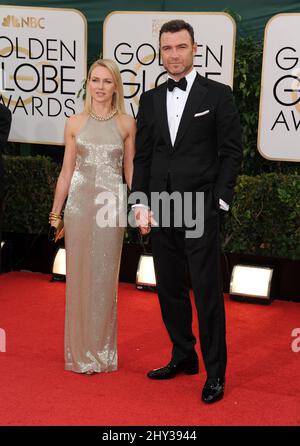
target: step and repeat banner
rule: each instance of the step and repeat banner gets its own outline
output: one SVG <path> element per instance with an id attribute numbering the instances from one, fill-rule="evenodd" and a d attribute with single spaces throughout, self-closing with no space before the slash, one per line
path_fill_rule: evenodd
<path id="1" fill-rule="evenodd" d="M 81 89 L 87 73 L 87 22 L 82 13 L 74 9 L 0 6 L 0 102 L 9 107 L 13 115 L 10 141 L 62 145 L 64 141 L 64 127 L 66 118 L 83 110 L 83 100 L 78 94 Z M 198 49 L 194 62 L 195 69 L 202 75 L 233 87 L 236 28 L 233 19 L 225 13 L 139 12 L 117 11 L 106 16 L 103 27 L 103 57 L 115 60 L 120 69 L 124 86 L 126 111 L 136 118 L 141 93 L 165 81 L 166 75 L 159 52 L 159 30 L 166 21 L 178 18 L 186 20 L 193 26 Z M 268 23 L 265 31 L 258 136 L 258 149 L 263 157 L 271 160 L 300 161 L 300 42 L 299 37 L 300 13 L 277 14 Z"/>
<path id="2" fill-rule="evenodd" d="M 271 160 L 300 161 L 300 45 L 300 39 L 299 35 L 300 25 L 300 14 L 280 14 L 273 17 L 268 23 L 265 30 L 263 60 L 258 139 L 258 148 L 262 156 Z"/>
<path id="3" fill-rule="evenodd" d="M 77 97 L 79 91 L 86 76 L 87 58 L 87 25 L 85 17 L 78 10 L 47 8 L 0 6 L 0 101 L 10 109 L 13 115 L 10 141 L 21 142 L 51 144 L 63 144 L 64 138 L 64 127 L 66 118 L 75 113 L 82 111 L 83 105 L 82 98 Z"/>
<path id="4" fill-rule="evenodd" d="M 118 64 L 123 79 L 126 109 L 128 113 L 136 117 L 138 108 L 139 98 L 144 91 L 153 88 L 166 80 L 165 71 L 162 64 L 159 52 L 159 31 L 164 22 L 174 19 L 182 19 L 194 26 L 195 40 L 198 45 L 198 50 L 194 60 L 194 66 L 200 74 L 232 86 L 233 82 L 235 41 L 236 30 L 235 23 L 231 17 L 225 13 L 140 12 L 118 11 L 112 13 L 106 17 L 103 27 L 103 56 L 112 59 Z"/>

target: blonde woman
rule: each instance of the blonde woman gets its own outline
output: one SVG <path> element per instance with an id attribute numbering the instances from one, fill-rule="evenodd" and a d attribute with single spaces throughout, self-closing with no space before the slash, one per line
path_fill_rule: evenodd
<path id="1" fill-rule="evenodd" d="M 89 374 L 117 370 L 117 285 L 124 230 L 120 222 L 121 213 L 126 209 L 119 192 L 123 182 L 123 172 L 128 187 L 131 188 L 135 139 L 135 120 L 125 113 L 122 81 L 117 65 L 111 60 L 100 59 L 93 63 L 88 74 L 84 112 L 70 117 L 65 126 L 65 151 L 62 169 L 57 182 L 53 206 L 50 215 L 50 223 L 54 224 L 60 219 L 64 203 L 67 198 L 64 214 L 64 230 L 67 259 L 66 293 L 65 348 L 65 369 L 75 372 Z M 105 215 L 110 212 L 111 216 L 105 221 Z"/>

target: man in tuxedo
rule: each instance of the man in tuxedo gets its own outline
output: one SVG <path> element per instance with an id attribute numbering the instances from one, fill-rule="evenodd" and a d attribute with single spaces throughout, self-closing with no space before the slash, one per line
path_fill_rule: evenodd
<path id="1" fill-rule="evenodd" d="M 171 379 L 180 373 L 197 374 L 199 367 L 195 347 L 196 339 L 192 331 L 192 313 L 187 276 L 189 270 L 198 315 L 201 349 L 207 376 L 202 392 L 202 401 L 210 403 L 220 400 L 224 394 L 225 374 L 227 358 L 225 332 L 225 318 L 220 265 L 220 215 L 230 208 L 234 187 L 241 163 L 242 153 L 239 118 L 233 99 L 230 87 L 200 76 L 193 67 L 193 58 L 197 50 L 192 26 L 182 20 L 173 20 L 164 24 L 160 31 L 160 50 L 163 63 L 168 75 L 168 82 L 142 94 L 137 120 L 136 151 L 132 188 L 132 192 L 143 192 L 147 200 L 140 199 L 133 209 L 141 234 L 151 233 L 151 241 L 162 317 L 173 346 L 170 362 L 166 366 L 150 371 L 147 376 L 151 379 Z M 201 237 L 188 237 L 184 221 L 181 227 L 175 226 L 173 217 L 169 228 L 147 206 L 154 193 L 179 193 L 183 198 L 186 191 L 193 194 L 191 213 L 198 218 L 195 206 L 195 195 L 200 192 L 204 193 L 204 231 Z M 172 217 L 177 212 L 173 208 Z"/>

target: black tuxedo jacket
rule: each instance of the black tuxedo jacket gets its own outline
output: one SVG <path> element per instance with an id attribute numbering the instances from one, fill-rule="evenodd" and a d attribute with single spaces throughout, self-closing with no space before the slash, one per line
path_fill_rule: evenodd
<path id="1" fill-rule="evenodd" d="M 6 144 L 9 134 L 11 123 L 11 113 L 9 109 L 2 104 L 0 102 L 0 141 L 1 147 L 2 149 L 2 145 Z"/>
<path id="2" fill-rule="evenodd" d="M 1 206 L 1 200 L 3 193 L 3 177 L 2 154 L 3 148 L 5 147 L 9 134 L 11 123 L 11 114 L 10 110 L 6 107 L 4 105 L 0 104 L 0 208 Z"/>
<path id="3" fill-rule="evenodd" d="M 141 191 L 147 195 L 149 201 L 150 192 L 161 192 L 166 190 L 168 175 L 171 181 L 173 191 L 185 192 L 204 191 L 212 187 L 216 201 L 222 199 L 230 205 L 233 197 L 233 191 L 242 160 L 242 149 L 239 118 L 230 87 L 215 81 L 207 79 L 197 74 L 191 89 L 183 112 L 174 146 L 172 146 L 168 127 L 166 102 L 167 88 L 167 82 L 142 94 L 137 119 L 136 151 L 132 187 L 132 192 Z"/>

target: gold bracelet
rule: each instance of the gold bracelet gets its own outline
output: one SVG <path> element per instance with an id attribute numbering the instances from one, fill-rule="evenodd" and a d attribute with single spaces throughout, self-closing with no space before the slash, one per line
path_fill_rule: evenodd
<path id="1" fill-rule="evenodd" d="M 49 217 L 52 217 L 58 219 L 62 219 L 62 215 L 61 214 L 53 213 L 55 212 L 50 212 L 49 215 Z"/>

